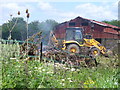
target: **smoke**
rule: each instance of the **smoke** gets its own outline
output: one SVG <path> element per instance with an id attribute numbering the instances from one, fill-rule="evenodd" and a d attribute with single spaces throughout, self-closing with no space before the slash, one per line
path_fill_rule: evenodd
<path id="1" fill-rule="evenodd" d="M 53 30 L 53 28 L 59 23 L 54 20 L 47 20 L 45 21 L 40 23 L 39 28 L 40 30 L 45 31 L 49 31 Z"/>
<path id="2" fill-rule="evenodd" d="M 43 43 L 43 44 L 47 45 L 49 40 L 50 32 L 51 31 L 53 30 L 56 25 L 58 25 L 58 21 L 57 23 L 55 20 L 46 20 L 46 21 L 39 23 L 38 27 L 42 32 L 43 41 L 42 39 Z"/>

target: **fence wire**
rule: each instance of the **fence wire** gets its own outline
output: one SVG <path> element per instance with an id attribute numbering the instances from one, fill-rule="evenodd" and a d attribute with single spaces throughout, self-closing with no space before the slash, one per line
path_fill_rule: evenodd
<path id="1" fill-rule="evenodd" d="M 24 58 L 29 58 L 27 57 L 32 58 L 36 58 L 40 60 L 40 61 L 44 60 L 43 61 L 45 60 L 49 62 L 50 61 L 55 61 L 53 62 L 58 63 L 65 64 L 65 61 L 60 60 L 56 60 L 55 57 L 56 57 L 54 53 L 53 55 L 52 53 L 53 57 L 51 56 L 50 58 L 46 57 L 43 55 L 42 54 L 43 52 L 42 51 L 43 47 L 42 49 L 42 43 L 40 42 L 34 42 L 28 41 L 28 43 L 33 44 L 36 44 L 34 45 L 38 44 L 41 46 L 37 46 L 41 48 L 38 48 L 38 53 L 35 55 L 26 55 L 25 53 Z M 7 44 L 20 45 L 20 43 L 27 43 L 26 41 L 14 40 L 3 40 L 3 38 L 0 42 L 3 44 Z M 79 54 L 74 54 L 77 56 L 81 58 L 89 58 L 93 61 L 94 61 L 96 65 L 97 67 L 97 63 L 96 58 L 91 57 L 91 56 Z M 61 50 L 58 48 L 54 47 L 54 50 L 57 50 L 64 53 L 67 53 L 67 56 L 64 57 L 68 58 L 68 55 L 72 54 L 71 53 L 67 51 L 63 50 Z M 20 57 L 22 57 L 22 55 L 20 55 L 20 53 L 15 56 Z M 81 66 L 75 65 L 72 66 L 80 68 L 79 67 Z M 15 50 L 14 53 L 16 52 Z M 49 53 L 49 50 L 48 51 Z"/>

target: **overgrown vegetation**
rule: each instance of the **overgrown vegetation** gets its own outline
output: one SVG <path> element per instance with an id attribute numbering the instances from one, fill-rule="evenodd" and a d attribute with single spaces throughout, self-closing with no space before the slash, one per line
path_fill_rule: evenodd
<path id="1" fill-rule="evenodd" d="M 1 47 L 2 52 L 0 57 L 2 62 L 2 88 L 118 88 L 118 68 L 117 70 L 118 60 L 117 55 L 113 56 L 115 57 L 108 58 L 102 57 L 103 56 L 97 58 L 98 63 L 99 63 L 98 67 L 94 67 L 90 68 L 86 67 L 73 68 L 72 66 L 66 66 L 63 64 L 58 63 L 54 63 L 54 61 L 48 61 L 40 62 L 38 58 L 35 58 L 35 60 L 30 60 L 26 61 L 26 59 L 19 59 L 19 44 L 14 44 L 16 45 L 10 44 L 0 44 L 0 49 Z"/>

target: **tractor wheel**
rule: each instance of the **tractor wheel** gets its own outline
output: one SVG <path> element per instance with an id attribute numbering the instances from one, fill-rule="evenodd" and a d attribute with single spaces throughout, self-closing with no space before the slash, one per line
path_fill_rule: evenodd
<path id="1" fill-rule="evenodd" d="M 90 51 L 90 55 L 94 56 L 95 57 L 100 55 L 100 50 L 97 48 L 92 48 Z"/>
<path id="2" fill-rule="evenodd" d="M 80 47 L 78 45 L 74 44 L 71 44 L 67 46 L 67 51 L 73 53 L 80 53 Z"/>

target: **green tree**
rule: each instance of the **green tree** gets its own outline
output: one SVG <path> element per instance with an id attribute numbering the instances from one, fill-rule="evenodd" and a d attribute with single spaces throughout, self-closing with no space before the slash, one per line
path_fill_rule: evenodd
<path id="1" fill-rule="evenodd" d="M 113 20 L 109 21 L 103 20 L 105 21 L 101 21 L 115 26 L 116 26 L 120 27 L 120 20 Z"/>
<path id="2" fill-rule="evenodd" d="M 9 21 L 8 23 L 5 23 L 2 25 L 2 37 L 3 39 L 8 39 L 9 35 L 10 35 L 10 31 L 12 29 L 11 36 L 12 36 L 12 39 L 16 39 L 16 40 L 25 40 L 26 39 L 26 31 L 28 31 L 26 30 L 26 23 L 23 18 L 20 17 L 18 18 L 17 16 L 16 18 L 12 18 L 12 20 Z M 16 23 L 16 20 L 17 20 L 17 23 Z M 13 26 L 15 27 L 13 28 Z M 16 23 L 16 24 L 15 24 Z M 13 29 L 12 28 L 13 28 Z"/>
<path id="3" fill-rule="evenodd" d="M 14 26 L 14 25 L 16 21 L 16 19 L 18 19 L 17 23 L 13 29 L 12 32 L 12 39 L 21 40 L 25 40 L 27 37 L 26 20 L 25 22 L 23 18 L 17 18 L 19 17 L 15 18 L 14 18 L 10 21 L 8 23 L 4 23 L 2 26 L 2 38 L 4 39 L 8 39 L 8 38 L 10 34 L 11 27 Z M 54 20 L 50 20 L 52 19 L 48 20 L 44 21 L 45 22 L 34 21 L 28 24 L 28 35 L 31 36 L 36 33 L 42 31 L 43 35 L 42 33 L 43 37 L 43 41 L 45 45 L 46 44 L 48 43 L 50 31 L 54 29 L 53 28 L 59 23 Z"/>
<path id="4" fill-rule="evenodd" d="M 36 21 L 32 21 L 34 22 L 29 23 L 29 36 L 31 36 L 36 33 L 42 31 L 43 43 L 46 44 L 48 43 L 50 31 L 54 29 L 53 28 L 59 23 L 54 20 L 48 19 L 50 20 L 47 20 L 42 22 Z"/>
<path id="5" fill-rule="evenodd" d="M 4 23 L 2 26 L 2 38 L 4 39 L 8 39 L 9 33 L 9 28 L 7 27 L 8 25 L 8 23 Z"/>
<path id="6" fill-rule="evenodd" d="M 28 27 L 29 25 L 28 31 L 28 35 L 31 36 L 36 33 L 40 31 L 39 26 L 40 22 L 39 24 L 39 21 L 34 21 L 30 23 L 29 23 Z"/>
<path id="7" fill-rule="evenodd" d="M 2 26 L 0 26 L 0 40 L 2 37 Z"/>

